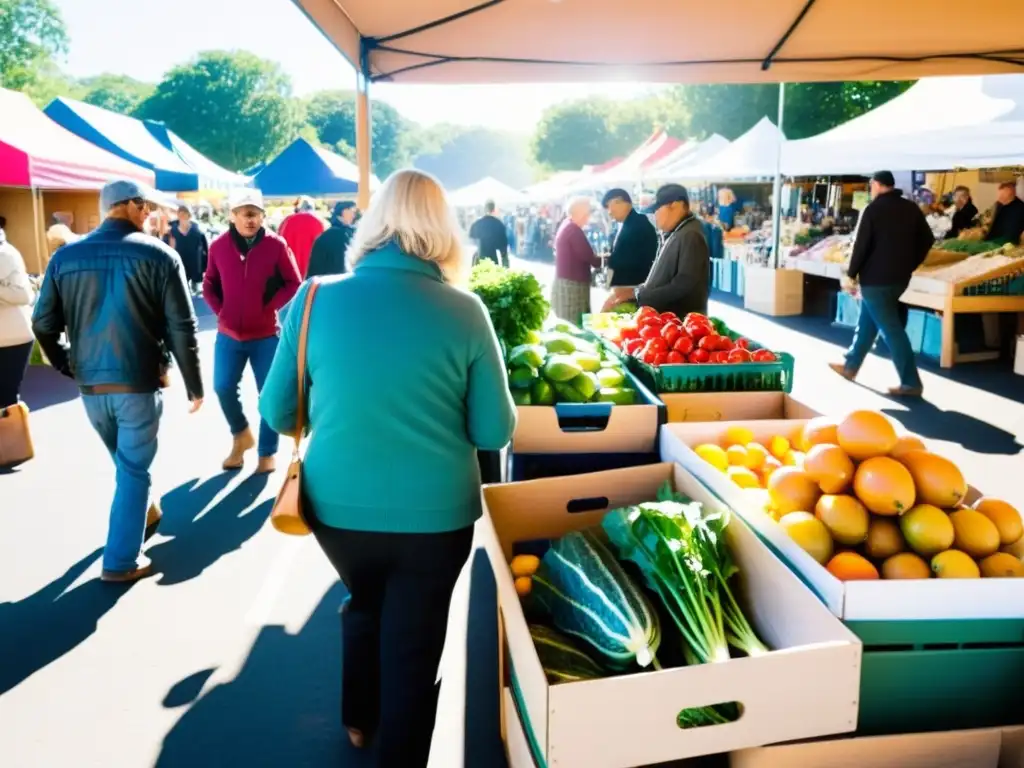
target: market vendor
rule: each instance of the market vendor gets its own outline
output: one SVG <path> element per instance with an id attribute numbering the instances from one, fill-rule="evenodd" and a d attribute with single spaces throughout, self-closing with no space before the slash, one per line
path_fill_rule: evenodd
<path id="1" fill-rule="evenodd" d="M 629 194 L 624 189 L 616 188 L 607 192 L 601 202 L 611 218 L 620 225 L 614 241 L 608 263 L 610 294 L 602 311 L 609 311 L 622 302 L 633 300 L 634 288 L 647 279 L 658 252 L 658 236 L 649 219 L 634 208 Z"/>
<path id="2" fill-rule="evenodd" d="M 702 222 L 691 210 L 686 189 L 679 184 L 667 184 L 657 190 L 654 202 L 647 212 L 653 212 L 657 227 L 663 232 L 663 243 L 647 279 L 635 289 L 635 299 L 639 305 L 650 306 L 660 312 L 671 311 L 682 317 L 691 312 L 706 313 L 708 304 L 710 257 Z"/>
<path id="3" fill-rule="evenodd" d="M 952 216 L 952 227 L 946 234 L 947 239 L 957 238 L 962 231 L 970 229 L 974 220 L 978 214 L 978 208 L 974 205 L 969 187 L 961 185 L 954 188 L 953 199 L 955 210 Z"/>
<path id="4" fill-rule="evenodd" d="M 991 226 L 985 236 L 985 240 L 1009 242 L 1015 244 L 1019 244 L 1024 233 L 1024 201 L 1017 197 L 1015 182 L 1007 181 L 1000 184 L 997 194 L 997 203 Z"/>

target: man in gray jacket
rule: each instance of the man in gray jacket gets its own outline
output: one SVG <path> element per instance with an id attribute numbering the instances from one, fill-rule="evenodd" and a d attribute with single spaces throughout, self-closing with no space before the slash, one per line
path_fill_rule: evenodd
<path id="1" fill-rule="evenodd" d="M 662 246 L 645 282 L 634 290 L 638 305 L 651 307 L 660 312 L 673 311 L 681 318 L 691 312 L 706 313 L 708 304 L 710 257 L 702 222 L 690 209 L 686 188 L 677 184 L 667 184 L 657 190 L 654 203 L 644 213 L 654 213 L 656 225 L 662 233 Z M 630 296 L 623 296 L 621 300 L 628 300 Z"/>

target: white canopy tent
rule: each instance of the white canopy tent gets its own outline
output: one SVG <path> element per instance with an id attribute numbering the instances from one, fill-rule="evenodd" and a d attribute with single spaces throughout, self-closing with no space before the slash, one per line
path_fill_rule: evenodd
<path id="1" fill-rule="evenodd" d="M 486 177 L 449 193 L 449 200 L 455 207 L 481 207 L 488 201 L 493 201 L 499 206 L 516 205 L 527 202 L 526 196 L 521 192 L 492 177 Z"/>
<path id="2" fill-rule="evenodd" d="M 689 167 L 697 165 L 709 160 L 729 146 L 730 142 L 719 134 L 713 134 L 701 142 L 692 142 L 681 148 L 689 151 L 674 153 L 649 171 L 646 178 L 650 181 L 669 181 L 678 177 Z"/>
<path id="3" fill-rule="evenodd" d="M 680 148 L 688 146 L 688 142 L 684 142 L 671 136 L 663 130 L 658 130 L 620 162 L 607 169 L 588 178 L 578 180 L 578 184 L 574 185 L 575 189 L 604 189 L 621 186 L 630 186 L 640 182 L 647 178 L 649 168 Z"/>
<path id="4" fill-rule="evenodd" d="M 700 163 L 688 164 L 675 174 L 677 180 L 711 181 L 737 181 L 747 179 L 774 177 L 777 169 L 779 146 L 785 139 L 782 133 L 770 119 L 764 117 L 748 131 L 726 147 Z"/>

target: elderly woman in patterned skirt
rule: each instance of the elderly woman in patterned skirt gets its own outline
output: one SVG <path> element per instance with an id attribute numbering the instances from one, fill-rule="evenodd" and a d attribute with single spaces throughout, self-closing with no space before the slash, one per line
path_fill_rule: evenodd
<path id="1" fill-rule="evenodd" d="M 568 204 L 566 217 L 559 226 L 554 241 L 555 278 L 553 283 L 551 300 L 553 311 L 558 318 L 576 324 L 580 324 L 582 315 L 590 312 L 591 269 L 600 267 L 601 261 L 594 251 L 583 229 L 588 223 L 591 213 L 591 199 L 584 197 L 575 197 Z"/>

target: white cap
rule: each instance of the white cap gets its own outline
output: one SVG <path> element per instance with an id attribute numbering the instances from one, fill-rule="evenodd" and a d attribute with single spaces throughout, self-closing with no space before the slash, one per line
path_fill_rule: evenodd
<path id="1" fill-rule="evenodd" d="M 241 188 L 232 191 L 229 196 L 229 207 L 232 211 L 245 206 L 253 206 L 258 208 L 262 211 L 265 210 L 262 193 L 260 190 L 252 188 Z"/>

